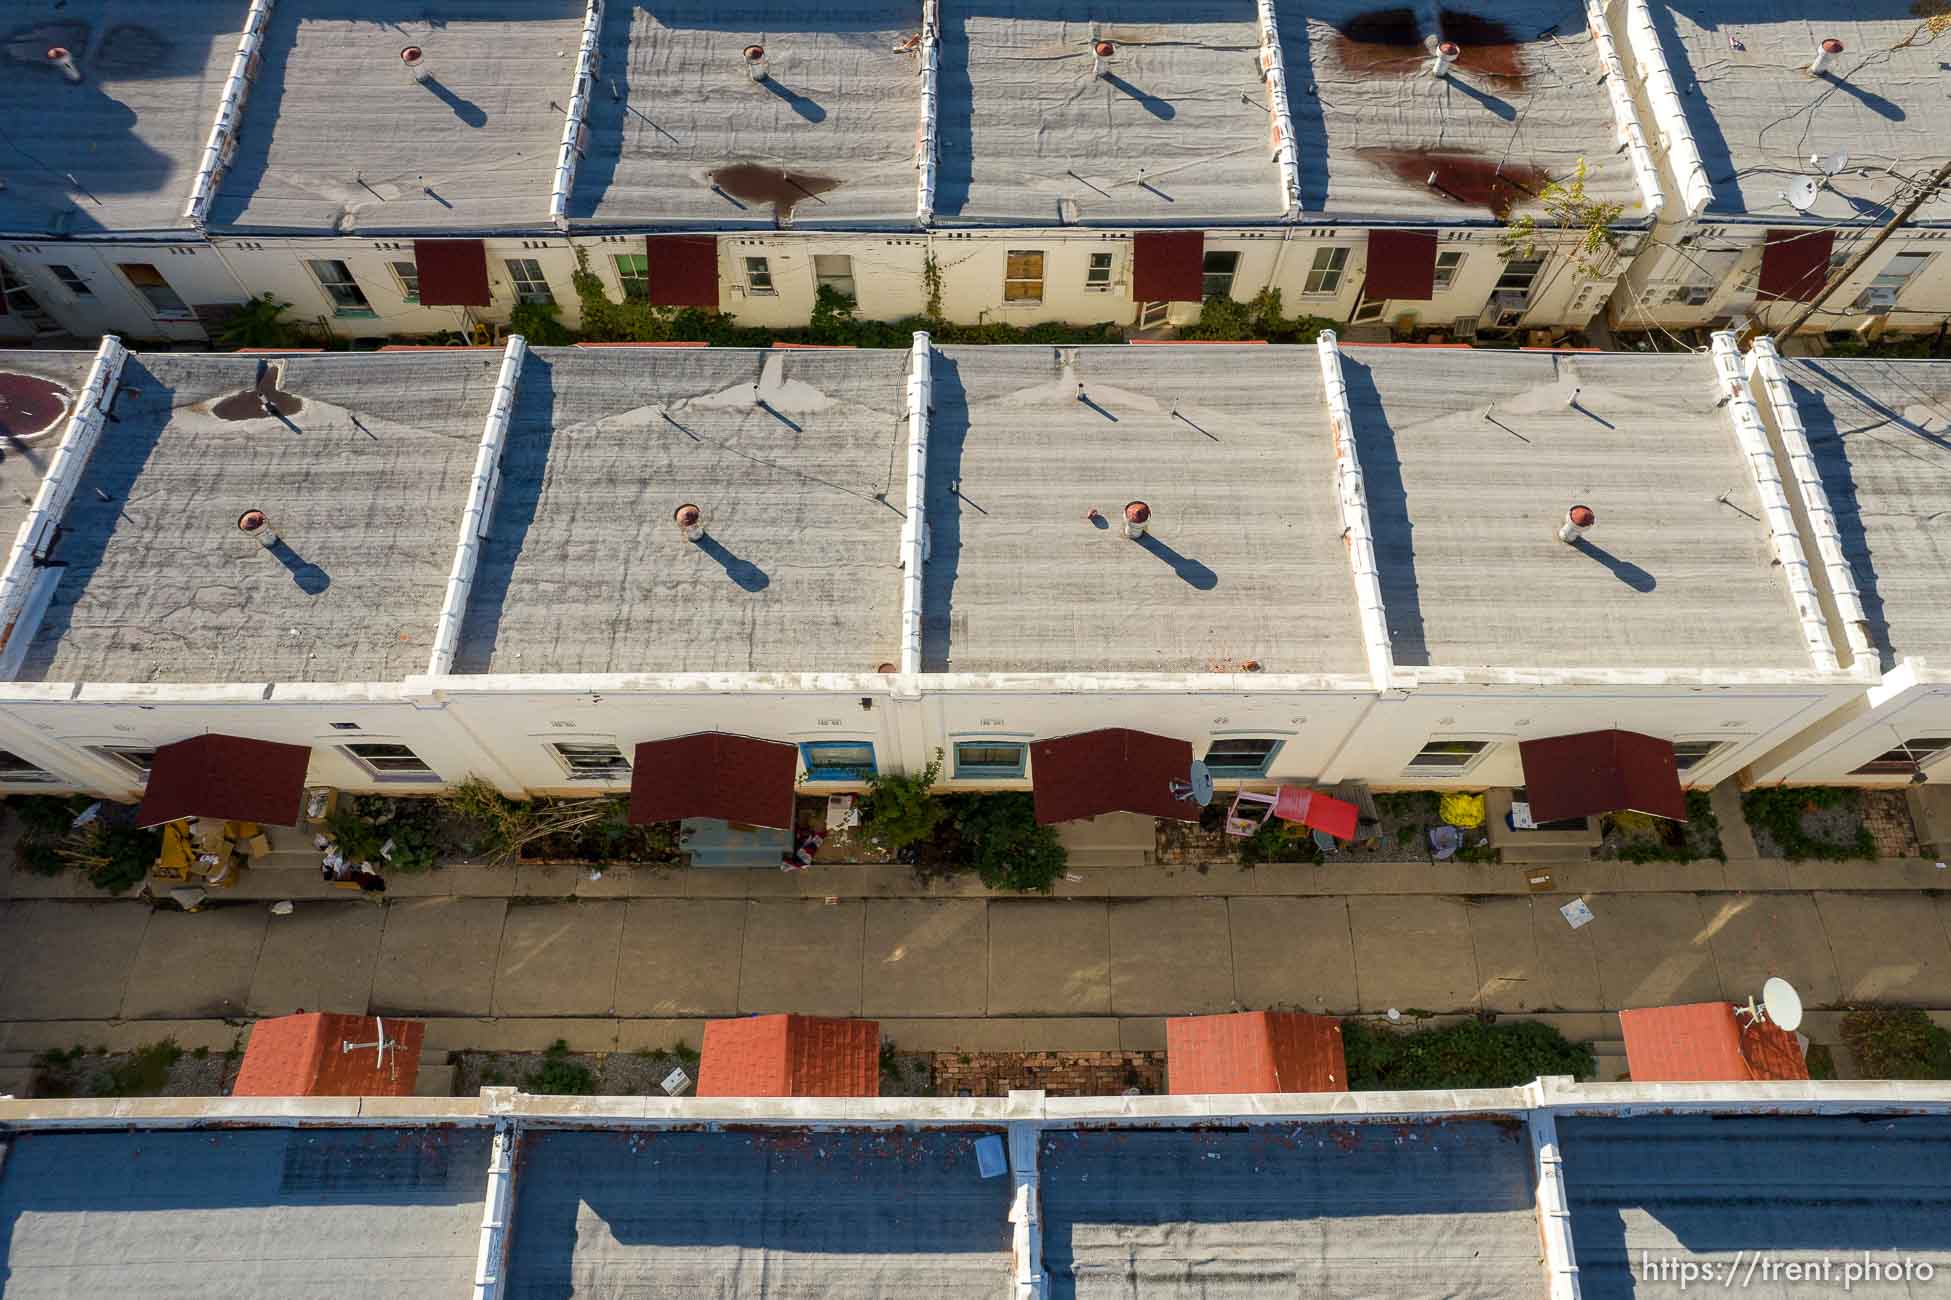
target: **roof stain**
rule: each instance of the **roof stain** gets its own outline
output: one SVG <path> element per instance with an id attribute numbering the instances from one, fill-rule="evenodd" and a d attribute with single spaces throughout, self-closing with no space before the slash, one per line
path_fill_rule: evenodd
<path id="1" fill-rule="evenodd" d="M 120 24 L 106 30 L 95 56 L 95 65 L 102 73 L 125 76 L 159 69 L 166 64 L 174 43 L 157 30 L 143 25 Z"/>
<path id="2" fill-rule="evenodd" d="M 1426 186 L 1429 190 L 1464 206 L 1481 207 L 1498 220 L 1504 220 L 1515 205 L 1535 197 L 1551 178 L 1544 169 L 1528 164 L 1507 161 L 1500 163 L 1476 155 L 1432 153 L 1420 150 L 1375 148 L 1360 150 L 1361 156 L 1392 173 L 1405 184 Z"/>
<path id="3" fill-rule="evenodd" d="M 1336 25 L 1335 53 L 1342 66 L 1352 72 L 1406 72 L 1416 70 L 1425 59 L 1425 44 L 1414 11 L 1408 8 L 1386 8 L 1363 13 Z"/>
<path id="4" fill-rule="evenodd" d="M 69 409 L 68 395 L 60 386 L 39 377 L 9 372 L 0 372 L 0 437 L 23 438 L 44 432 L 56 424 Z"/>
<path id="5" fill-rule="evenodd" d="M 1460 46 L 1458 65 L 1467 71 L 1521 85 L 1528 79 L 1520 53 L 1521 42 L 1503 22 L 1457 10 L 1443 9 L 1439 16 L 1443 38 Z"/>
<path id="6" fill-rule="evenodd" d="M 788 220 L 799 203 L 808 199 L 818 201 L 820 195 L 838 188 L 841 182 L 835 179 L 750 163 L 740 163 L 717 169 L 709 173 L 713 185 L 735 199 L 758 204 L 770 204 L 777 219 L 782 222 Z"/>
<path id="7" fill-rule="evenodd" d="M 279 387 L 282 377 L 282 366 L 260 364 L 255 387 L 221 399 L 210 408 L 212 414 L 227 421 L 255 420 L 270 417 L 291 417 L 304 409 L 303 400 Z"/>

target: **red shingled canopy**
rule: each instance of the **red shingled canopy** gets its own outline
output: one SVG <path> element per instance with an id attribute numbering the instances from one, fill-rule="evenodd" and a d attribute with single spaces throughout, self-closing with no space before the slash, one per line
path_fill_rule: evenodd
<path id="1" fill-rule="evenodd" d="M 793 745 L 716 732 L 707 732 L 637 745 L 633 757 L 629 820 L 633 824 L 704 817 L 740 823 L 789 829 L 793 826 L 797 751 Z"/>
<path id="2" fill-rule="evenodd" d="M 1347 1076 L 1339 1018 L 1294 1012 L 1251 1012 L 1168 1019 L 1167 1023 L 1169 1091 L 1175 1095 L 1347 1091 Z"/>
<path id="3" fill-rule="evenodd" d="M 1201 302 L 1204 295 L 1204 266 L 1203 231 L 1142 231 L 1133 236 L 1132 294 L 1135 301 L 1146 302 L 1173 301 Z"/>
<path id="4" fill-rule="evenodd" d="M 353 1014 L 301 1013 L 257 1021 L 252 1029 L 232 1095 L 267 1097 L 302 1096 L 408 1096 L 414 1093 L 425 1028 L 420 1022 L 380 1019 Z M 382 1038 L 388 1043 L 383 1060 L 376 1046 L 356 1046 L 348 1052 L 344 1044 L 377 1044 Z"/>
<path id="5" fill-rule="evenodd" d="M 1672 742 L 1638 733 L 1614 729 L 1523 741 L 1519 748 L 1533 821 L 1544 822 L 1630 810 L 1679 821 L 1686 820 L 1685 793 L 1679 781 Z"/>
<path id="6" fill-rule="evenodd" d="M 1385 300 L 1425 301 L 1433 298 L 1438 237 L 1433 232 L 1377 229 L 1369 231 L 1365 282 L 1362 295 L 1365 300 L 1377 302 Z"/>
<path id="7" fill-rule="evenodd" d="M 717 243 L 715 236 L 647 236 L 646 247 L 648 266 L 648 302 L 654 305 L 703 307 L 715 310 L 720 306 Z"/>
<path id="8" fill-rule="evenodd" d="M 788 1097 L 805 1096 L 868 1097 L 879 1096 L 879 1028 L 878 1021 L 781 1014 L 708 1022 L 704 1033 L 696 1095 L 700 1097 Z"/>
<path id="9" fill-rule="evenodd" d="M 144 798 L 137 812 L 138 825 L 149 827 L 188 817 L 256 822 L 276 826 L 295 826 L 300 819 L 310 748 L 212 733 L 163 746 L 155 751 Z"/>
<path id="10" fill-rule="evenodd" d="M 488 306 L 492 302 L 484 240 L 417 240 L 413 245 L 418 278 L 420 304 L 424 306 Z"/>
<path id="11" fill-rule="evenodd" d="M 1189 742 L 1124 728 L 1110 728 L 1032 743 L 1031 764 L 1036 820 L 1041 823 L 1064 822 L 1119 811 L 1184 820 L 1198 820 L 1199 806 L 1171 794 L 1171 782 L 1188 780 L 1193 755 Z"/>
<path id="12" fill-rule="evenodd" d="M 1728 1002 L 1714 1002 L 1620 1011 L 1619 1018 L 1633 1082 L 1683 1082 L 1805 1080 L 1810 1078 L 1805 1057 L 1794 1035 L 1767 1021 L 1744 1025 Z"/>

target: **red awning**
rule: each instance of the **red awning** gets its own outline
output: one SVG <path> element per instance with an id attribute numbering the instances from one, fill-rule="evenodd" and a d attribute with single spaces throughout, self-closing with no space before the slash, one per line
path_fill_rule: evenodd
<path id="1" fill-rule="evenodd" d="M 1377 229 L 1369 232 L 1365 282 L 1361 296 L 1372 303 L 1387 300 L 1425 301 L 1433 298 L 1438 237 L 1433 232 Z"/>
<path id="2" fill-rule="evenodd" d="M 274 826 L 294 826 L 300 820 L 310 749 L 305 746 L 268 742 L 220 734 L 209 734 L 163 746 L 155 751 L 144 798 L 137 812 L 139 826 L 150 827 L 188 817 L 257 822 Z"/>
<path id="3" fill-rule="evenodd" d="M 267 1097 L 331 1096 L 411 1096 L 415 1089 L 425 1029 L 421 1022 L 332 1013 L 303 1013 L 261 1020 L 253 1026 L 231 1095 Z M 383 1055 L 377 1046 L 383 1037 L 387 1045 Z"/>
<path id="4" fill-rule="evenodd" d="M 1198 820 L 1199 806 L 1171 794 L 1171 783 L 1188 781 L 1193 755 L 1188 742 L 1123 728 L 1111 728 L 1032 743 L 1031 752 L 1035 815 L 1039 823 L 1064 822 L 1119 811 L 1184 820 Z"/>
<path id="5" fill-rule="evenodd" d="M 1136 233 L 1133 238 L 1132 297 L 1137 302 L 1175 301 L 1201 302 L 1204 296 L 1204 267 L 1203 231 L 1158 231 Z"/>
<path id="6" fill-rule="evenodd" d="M 628 821 L 635 824 L 703 817 L 753 825 L 791 829 L 793 825 L 797 751 L 793 745 L 716 732 L 707 732 L 635 746 Z"/>
<path id="7" fill-rule="evenodd" d="M 707 1022 L 703 1037 L 696 1090 L 697 1097 L 878 1097 L 880 1029 L 877 1021 L 779 1014 Z"/>
<path id="8" fill-rule="evenodd" d="M 1630 810 L 1679 821 L 1686 820 L 1685 793 L 1679 782 L 1672 743 L 1658 738 L 1621 730 L 1604 730 L 1521 742 L 1520 751 L 1532 819 L 1542 822 Z"/>
<path id="9" fill-rule="evenodd" d="M 1795 1036 L 1766 1021 L 1744 1026 L 1726 1001 L 1620 1011 L 1619 1018 L 1631 1077 L 1634 1083 L 1677 1082 L 1804 1080 L 1810 1078 L 1804 1056 Z"/>
<path id="10" fill-rule="evenodd" d="M 418 277 L 420 304 L 424 306 L 488 306 L 492 302 L 484 242 L 480 240 L 417 240 L 413 246 Z"/>
<path id="11" fill-rule="evenodd" d="M 648 300 L 652 305 L 701 307 L 716 310 L 720 303 L 717 242 L 714 236 L 674 236 L 647 236 L 646 247 L 648 263 Z"/>
<path id="12" fill-rule="evenodd" d="M 1785 230 L 1771 229 L 1766 232 L 1757 293 L 1761 297 L 1807 302 L 1819 293 L 1827 279 L 1828 265 L 1834 246 L 1834 232 L 1830 230 Z"/>
<path id="13" fill-rule="evenodd" d="M 1292 1012 L 1252 1012 L 1246 1013 L 1172 1018 L 1167 1021 L 1169 1086 L 1172 1095 L 1347 1091 L 1347 1076 L 1340 1020 L 1334 1017 Z"/>

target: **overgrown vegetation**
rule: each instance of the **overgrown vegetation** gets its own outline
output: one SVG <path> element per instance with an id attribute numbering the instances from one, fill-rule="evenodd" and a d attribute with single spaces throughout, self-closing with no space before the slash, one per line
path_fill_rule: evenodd
<path id="1" fill-rule="evenodd" d="M 1777 856 L 1793 861 L 1812 859 L 1828 861 L 1873 860 L 1876 856 L 1875 840 L 1863 819 L 1863 792 L 1857 789 L 1828 787 L 1765 787 L 1747 791 L 1742 798 L 1744 815 L 1750 827 L 1768 841 L 1759 845 L 1765 856 Z"/>
<path id="2" fill-rule="evenodd" d="M 1320 864 L 1324 856 L 1313 839 L 1310 829 L 1303 824 L 1270 817 L 1265 823 L 1240 843 L 1240 860 L 1243 865 L 1252 866 L 1268 863 Z"/>
<path id="3" fill-rule="evenodd" d="M 1909 1008 L 1864 1008 L 1851 1011 L 1841 1020 L 1840 1035 L 1850 1052 L 1862 1077 L 1876 1079 L 1951 1080 L 1951 1032 L 1937 1025 L 1924 1010 Z"/>
<path id="4" fill-rule="evenodd" d="M 1710 792 L 1690 789 L 1686 794 L 1686 821 L 1677 822 L 1637 812 L 1612 813 L 1605 819 L 1607 834 L 1618 833 L 1617 853 L 1620 859 L 1636 863 L 1659 861 L 1686 862 L 1709 859 L 1725 862 L 1727 857 L 1719 835 L 1719 820 L 1712 808 Z"/>
<path id="5" fill-rule="evenodd" d="M 293 346 L 301 338 L 298 329 L 282 318 L 291 305 L 267 292 L 250 298 L 219 324 L 213 334 L 213 342 L 223 348 L 281 348 Z"/>
<path id="6" fill-rule="evenodd" d="M 1546 1074 L 1591 1078 L 1596 1065 L 1590 1044 L 1571 1042 L 1549 1025 L 1536 1021 L 1490 1021 L 1475 1017 L 1441 1028 L 1394 1029 L 1371 1021 L 1348 1019 L 1342 1025 L 1349 1089 L 1359 1091 L 1438 1089 L 1519 1086 Z"/>
<path id="7" fill-rule="evenodd" d="M 555 1095 L 593 1095 L 597 1088 L 596 1076 L 588 1066 L 571 1059 L 566 1040 L 558 1038 L 546 1051 L 538 1068 L 528 1073 L 523 1081 L 523 1089 L 529 1093 Z"/>
<path id="8" fill-rule="evenodd" d="M 43 1052 L 34 1059 L 34 1093 L 41 1097 L 136 1097 L 160 1095 L 169 1083 L 171 1069 L 185 1054 L 173 1039 L 165 1039 L 113 1057 L 100 1047 L 89 1052 L 78 1045 L 65 1051 L 56 1049 Z M 82 1074 L 87 1057 L 100 1057 L 104 1068 Z"/>
<path id="9" fill-rule="evenodd" d="M 1622 202 L 1603 202 L 1587 195 L 1585 186 L 1589 165 L 1580 157 L 1570 179 L 1549 181 L 1536 196 L 1544 211 L 1546 228 L 1574 233 L 1572 244 L 1542 236 L 1538 214 L 1528 212 L 1511 218 L 1501 236 L 1505 257 L 1515 260 L 1532 260 L 1553 251 L 1562 254 L 1581 278 L 1596 279 L 1609 271 L 1618 239 L 1611 227 L 1625 209 Z"/>
<path id="10" fill-rule="evenodd" d="M 440 800 L 447 811 L 462 823 L 477 851 L 491 864 L 507 864 L 521 857 L 544 860 L 667 865 L 679 861 L 676 823 L 630 824 L 627 803 L 623 797 L 603 795 L 569 799 L 544 798 L 510 799 L 481 777 L 472 776 Z"/>
<path id="11" fill-rule="evenodd" d="M 377 870 L 415 874 L 431 870 L 452 847 L 447 841 L 447 828 L 451 821 L 439 798 L 400 798 L 375 795 L 342 796 L 324 824 L 324 832 L 334 840 L 340 854 L 350 863 L 368 862 Z"/>
<path id="12" fill-rule="evenodd" d="M 860 800 L 861 831 L 865 839 L 891 853 L 898 853 L 933 839 L 949 812 L 946 804 L 930 792 L 940 775 L 943 751 L 938 749 L 922 772 L 914 775 L 877 774 L 869 780 L 869 792 Z"/>
<path id="13" fill-rule="evenodd" d="M 1339 323 L 1328 318 L 1307 315 L 1291 318 L 1284 316 L 1281 291 L 1275 288 L 1262 289 L 1251 301 L 1241 302 L 1229 297 L 1210 296 L 1203 300 L 1199 322 L 1179 328 L 1177 337 L 1188 340 L 1233 341 L 1264 339 L 1272 343 L 1303 344 L 1315 342 L 1322 330 L 1336 328 Z"/>
<path id="14" fill-rule="evenodd" d="M 1024 792 L 953 796 L 954 825 L 968 859 L 984 884 L 992 889 L 1048 892 L 1066 868 L 1067 856 L 1053 829 L 1036 821 L 1033 796 Z"/>
<path id="15" fill-rule="evenodd" d="M 560 309 L 553 303 L 525 303 L 518 304 L 512 309 L 509 328 L 512 333 L 521 334 L 531 346 L 566 346 L 575 342 L 576 336 L 560 322 Z"/>
<path id="16" fill-rule="evenodd" d="M 71 868 L 80 870 L 95 888 L 118 894 L 142 882 L 161 853 L 162 833 L 133 826 L 131 807 L 103 802 L 100 813 L 77 829 L 72 823 L 96 801 L 84 795 L 70 796 L 28 796 L 9 800 L 21 823 L 21 834 L 16 846 L 16 864 L 32 873 L 51 877 Z"/>

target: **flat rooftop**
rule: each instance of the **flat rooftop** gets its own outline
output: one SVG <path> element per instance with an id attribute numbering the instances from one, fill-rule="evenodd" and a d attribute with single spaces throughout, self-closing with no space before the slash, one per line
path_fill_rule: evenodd
<path id="1" fill-rule="evenodd" d="M 1905 175 L 1927 175 L 1942 163 L 1951 114 L 1941 90 L 1951 37 L 1930 30 L 1926 19 L 1940 8 L 1907 0 L 1861 0 L 1844 6 L 1817 0 L 1716 0 L 1711 6 L 1648 0 L 1653 20 L 1714 194 L 1705 213 L 1762 217 L 1781 223 L 1810 221 L 1823 225 L 1886 220 Z M 1849 159 L 1804 216 L 1786 200 L 1792 178 L 1821 175 L 1811 159 L 1844 150 Z M 1846 48 L 1828 73 L 1812 77 L 1806 70 L 1823 39 L 1839 39 Z M 1943 208 L 1924 207 L 1919 219 L 1944 221 Z"/>
<path id="2" fill-rule="evenodd" d="M 1951 655 L 1951 531 L 1945 527 L 1947 503 L 1951 501 L 1951 364 L 1924 362 L 1787 358 L 1782 362 L 1869 622 L 1868 633 L 1886 672 L 1907 656 L 1942 661 Z"/>
<path id="3" fill-rule="evenodd" d="M 1720 399 L 1712 362 L 1705 354 L 1657 356 L 1368 348 L 1344 347 L 1343 363 L 1396 664 L 1450 669 L 1719 668 L 1810 670 L 1813 666 L 1764 522 L 1759 496 Z M 1569 547 L 1555 537 L 1569 506 L 1589 505 L 1598 521 L 1589 536 Z"/>
<path id="4" fill-rule="evenodd" d="M 93 358 L 91 353 L 9 349 L 0 351 L 0 469 L 0 535 L 10 547 L 26 517 L 88 378 Z"/>
<path id="5" fill-rule="evenodd" d="M 1404 1125 L 1324 1121 L 1229 1130 L 1049 1131 L 1039 1153 L 1044 1255 L 1053 1300 L 1113 1300 L 1133 1296 L 1191 1300 L 1214 1296 L 1450 1296 L 1499 1300 L 1541 1293 L 1542 1277 L 1528 1133 L 1522 1121 L 1449 1120 Z"/>
<path id="6" fill-rule="evenodd" d="M 858 223 L 913 224 L 917 203 L 916 135 L 921 109 L 918 44 L 921 22 L 920 1 L 789 0 L 670 0 L 652 6 L 611 4 L 603 17 L 601 85 L 589 104 L 590 150 L 578 167 L 569 210 L 571 219 L 596 224 L 653 221 L 763 227 Z M 741 51 L 754 43 L 766 50 L 769 76 L 753 82 Z"/>
<path id="7" fill-rule="evenodd" d="M 442 0 L 438 8 L 381 20 L 370 5 L 337 0 L 287 0 L 273 7 L 261 54 L 263 65 L 246 105 L 234 160 L 211 207 L 210 226 L 235 231 L 465 231 L 546 227 L 566 101 L 571 93 L 585 10 L 582 0 Z M 420 46 L 430 78 L 417 83 L 399 57 L 404 47 Z"/>
<path id="8" fill-rule="evenodd" d="M 1596 85 L 1597 63 L 1583 5 L 1576 0 L 1501 0 L 1484 13 L 1392 6 L 1383 0 L 1277 0 L 1276 8 L 1300 162 L 1301 211 L 1340 218 L 1499 223 L 1512 211 L 1536 210 L 1535 195 L 1550 179 L 1567 179 L 1586 161 L 1585 193 L 1594 200 L 1623 203 L 1627 219 L 1642 209 L 1643 196 L 1626 155 L 1613 147 L 1617 129 L 1606 94 Z M 1430 40 L 1456 42 L 1462 51 L 1447 79 L 1428 76 Z"/>
<path id="9" fill-rule="evenodd" d="M 121 682 L 390 681 L 425 671 L 477 450 L 501 360 L 499 352 L 298 355 L 263 363 L 253 356 L 145 353 L 128 358 L 114 412 L 68 506 L 54 560 L 66 566 L 20 672 L 20 680 Z M 283 544 L 267 550 L 236 526 L 247 510 L 265 511 Z M 262 366 L 264 390 L 287 415 L 266 417 L 254 408 Z"/>
<path id="10" fill-rule="evenodd" d="M 727 1132 L 661 1131 L 530 1134 L 524 1141 L 509 1265 L 510 1294 L 746 1298 L 824 1295 L 901 1300 L 924 1296 L 968 1300 L 1002 1300 L 1012 1294 L 1008 1177 L 981 1178 L 974 1151 L 979 1131 L 755 1129 Z"/>
<path id="11" fill-rule="evenodd" d="M 1334 486 L 1335 456 L 1313 349 L 987 346 L 938 348 L 934 361 L 927 518 L 933 548 L 925 570 L 923 652 L 925 670 L 963 672 L 1232 671 L 1252 659 L 1271 672 L 1363 675 L 1367 661 Z M 1152 506 L 1150 533 L 1136 545 L 1122 536 L 1117 521 L 1133 499 Z"/>
<path id="12" fill-rule="evenodd" d="M 0 1279 L 10 1300 L 79 1300 L 83 1297 L 148 1295 L 250 1300 L 268 1296 L 356 1296 L 398 1300 L 467 1293 L 476 1262 L 491 1134 L 485 1129 L 434 1128 L 410 1129 L 271 1129 L 13 1134 L 0 1142 Z"/>
<path id="13" fill-rule="evenodd" d="M 906 351 L 711 349 L 537 349 L 524 365 L 502 462 L 502 485 L 475 578 L 455 660 L 462 673 L 867 672 L 899 657 L 900 588 L 898 564 L 906 504 Z M 708 537 L 696 546 L 682 539 L 672 517 L 687 502 L 703 509 Z"/>
<path id="14" fill-rule="evenodd" d="M 0 196 L 0 233 L 24 235 L 188 230 L 184 214 L 248 9 L 247 0 L 11 0 L 0 36 L 0 113 L 10 140 Z M 72 84 L 45 56 L 52 47 L 69 48 L 82 79 Z"/>
<path id="15" fill-rule="evenodd" d="M 1943 1227 L 1951 1206 L 1951 1121 L 1944 1116 L 1691 1116 L 1650 1114 L 1631 1118 L 1560 1118 L 1557 1123 L 1582 1295 L 1590 1300 L 1663 1293 L 1678 1283 L 1644 1276 L 1647 1260 L 1713 1264 L 1716 1282 L 1761 1260 L 1831 1261 L 1837 1271 L 1829 1277 L 1787 1286 L 1779 1273 L 1756 1289 L 1781 1295 L 1842 1294 L 1844 1264 L 1909 1260 L 1944 1275 L 1951 1266 L 1951 1246 Z M 1929 1284 L 1912 1274 L 1909 1283 L 1859 1280 L 1855 1290 L 1882 1295 L 1927 1295 Z"/>
<path id="16" fill-rule="evenodd" d="M 1259 37 L 1254 5 L 1244 0 L 974 0 L 942 6 L 936 212 L 941 223 L 1091 224 L 1131 222 L 1185 224 L 1273 219 L 1284 213 L 1264 91 L 1256 65 Z M 1092 41 L 1110 41 L 1116 50 L 1102 79 L 1093 70 Z"/>

